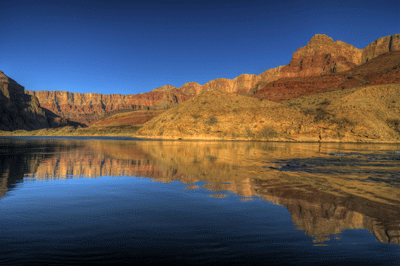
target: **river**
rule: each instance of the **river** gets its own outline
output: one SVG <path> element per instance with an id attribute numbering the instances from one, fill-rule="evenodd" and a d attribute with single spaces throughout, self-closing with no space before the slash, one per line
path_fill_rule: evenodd
<path id="1" fill-rule="evenodd" d="M 125 138 L 5 137 L 0 139 L 0 265 L 43 264 L 67 264 L 158 263 L 255 265 L 259 263 L 282 265 L 330 265 L 334 264 L 371 265 L 400 265 L 400 144 L 384 144 L 304 143 L 195 141 L 147 141 Z"/>

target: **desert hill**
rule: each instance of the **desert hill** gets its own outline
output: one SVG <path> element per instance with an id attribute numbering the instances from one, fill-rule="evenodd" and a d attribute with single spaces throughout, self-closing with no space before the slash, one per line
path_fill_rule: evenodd
<path id="1" fill-rule="evenodd" d="M 135 95 L 124 95 L 116 94 L 104 95 L 96 93 L 75 93 L 55 91 L 28 91 L 29 94 L 38 97 L 41 106 L 56 114 L 71 120 L 90 125 L 112 113 L 117 113 L 122 111 L 145 110 L 164 110 L 189 99 L 205 91 L 220 91 L 241 94 L 251 94 L 265 88 L 272 82 L 289 78 L 301 78 L 331 73 L 340 73 L 351 69 L 389 51 L 400 51 L 400 33 L 380 38 L 363 49 L 359 49 L 341 41 L 334 41 L 328 36 L 321 34 L 316 34 L 307 45 L 294 52 L 291 62 L 287 65 L 267 70 L 259 75 L 243 74 L 233 79 L 220 78 L 201 85 L 195 82 L 189 82 L 178 88 L 168 85 L 153 90 L 149 92 Z M 261 92 L 255 97 L 266 98 L 272 100 L 285 100 L 304 95 L 321 92 L 317 82 L 311 87 L 304 91 L 283 97 L 275 97 Z"/>
<path id="2" fill-rule="evenodd" d="M 385 85 L 362 87 L 345 90 L 340 90 L 306 96 L 283 103 L 275 103 L 267 100 L 216 91 L 203 93 L 169 110 L 149 121 L 137 132 L 137 136 L 171 139 L 234 139 L 265 140 L 296 141 L 331 141 L 354 142 L 400 142 L 400 100 L 400 84 Z"/>
<path id="3" fill-rule="evenodd" d="M 259 99 L 218 91 L 210 91 L 201 94 L 165 112 L 159 116 L 147 122 L 142 129 L 137 132 L 138 136 L 155 136 L 163 138 L 208 139 L 282 139 L 281 132 L 293 128 L 300 129 L 301 124 L 309 124 L 313 122 L 312 118 L 291 107 L 276 103 L 267 100 Z"/>

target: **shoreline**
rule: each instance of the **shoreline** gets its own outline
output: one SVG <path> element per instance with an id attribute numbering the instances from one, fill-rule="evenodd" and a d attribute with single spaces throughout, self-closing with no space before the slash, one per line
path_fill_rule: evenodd
<path id="1" fill-rule="evenodd" d="M 102 137 L 111 138 L 126 137 L 148 141 L 201 141 L 232 142 L 273 142 L 296 143 L 337 143 L 360 144 L 400 144 L 400 140 L 395 141 L 387 140 L 359 139 L 337 140 L 339 139 L 323 139 L 315 140 L 315 137 L 306 137 L 303 139 L 288 139 L 284 138 L 264 139 L 237 138 L 233 139 L 231 138 L 209 137 L 182 137 L 160 136 L 149 136 L 126 134 L 89 134 L 85 135 L 65 134 L 51 134 L 47 135 L 35 134 L 20 134 L 6 133 L 6 131 L 2 131 L 0 134 L 0 138 L 5 137 L 78 137 Z"/>

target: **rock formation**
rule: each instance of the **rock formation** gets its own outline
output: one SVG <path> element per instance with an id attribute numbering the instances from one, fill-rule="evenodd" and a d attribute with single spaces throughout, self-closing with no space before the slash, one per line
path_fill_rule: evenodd
<path id="1" fill-rule="evenodd" d="M 293 55 L 290 63 L 281 69 L 281 77 L 303 77 L 329 73 L 335 73 L 350 69 L 360 63 L 361 59 L 361 50 L 354 47 L 341 41 L 334 42 L 333 39 L 323 34 L 316 34 L 310 41 L 307 46 L 299 48 Z"/>
<path id="2" fill-rule="evenodd" d="M 19 130 L 32 130 L 44 128 L 55 128 L 65 126 L 72 126 L 77 127 L 82 125 L 78 123 L 69 121 L 63 117 L 61 117 L 48 110 L 41 107 L 38 98 L 32 94 L 27 94 L 23 86 L 22 86 L 12 79 L 8 77 L 2 72 L 0 70 L 0 130 L 8 131 Z"/>
<path id="3" fill-rule="evenodd" d="M 220 78 L 210 81 L 203 85 L 193 82 L 189 82 L 178 88 L 170 85 L 166 85 L 148 92 L 135 95 L 124 95 L 116 94 L 104 95 L 96 93 L 75 93 L 55 91 L 30 91 L 29 94 L 38 97 L 41 105 L 52 112 L 68 119 L 89 125 L 112 113 L 124 111 L 158 109 L 167 109 L 172 106 L 187 100 L 205 91 L 220 91 L 241 94 L 250 94 L 259 91 L 273 83 L 276 88 L 275 96 L 268 95 L 262 98 L 279 101 L 310 94 L 336 89 L 347 77 L 336 77 L 332 80 L 318 80 L 306 90 L 293 91 L 291 95 L 279 96 L 282 90 L 284 94 L 287 89 L 286 83 L 278 83 L 287 78 L 301 78 L 334 73 L 342 73 L 371 60 L 376 57 L 387 52 L 400 50 L 400 33 L 380 38 L 363 49 L 359 49 L 341 41 L 335 41 L 331 38 L 322 34 L 316 34 L 305 47 L 302 47 L 295 51 L 289 64 L 268 70 L 258 75 L 243 74 L 233 79 Z M 348 86 L 343 88 L 351 87 L 351 82 L 347 82 Z M 294 86 L 294 90 L 298 87 Z"/>
<path id="4" fill-rule="evenodd" d="M 333 41 L 333 39 L 323 34 L 316 34 L 305 47 L 301 47 L 293 54 L 291 62 L 289 64 L 282 68 L 280 77 L 307 77 L 321 74 L 336 73 L 348 70 L 354 67 L 354 66 L 362 64 L 378 56 L 387 52 L 400 50 L 400 34 L 392 35 L 380 38 L 363 49 L 359 49 L 353 46 L 340 41 Z"/>
<path id="5" fill-rule="evenodd" d="M 115 94 L 105 95 L 97 93 L 73 93 L 65 91 L 29 91 L 28 93 L 39 98 L 41 106 L 53 112 L 70 120 L 75 121 L 89 125 L 101 119 L 110 114 L 125 111 L 139 110 L 160 109 L 168 108 L 172 105 L 185 101 L 189 97 L 170 86 L 166 89 L 154 90 L 148 93 L 143 93 L 135 95 L 127 95 Z"/>
<path id="6" fill-rule="evenodd" d="M 0 71 L 0 130 L 5 130 L 7 131 L 21 129 L 29 130 L 49 127 L 50 126 L 44 111 L 39 105 L 39 102 L 37 98 L 33 96 L 25 94 L 24 87 L 19 84 L 11 78 L 7 77 L 4 73 Z"/>
<path id="7" fill-rule="evenodd" d="M 373 58 L 390 51 L 399 51 L 400 49 L 400 34 L 396 34 L 392 35 L 380 38 L 370 44 L 362 50 L 361 61 L 360 63 L 364 63 L 367 62 Z"/>
<path id="8" fill-rule="evenodd" d="M 385 84 L 396 84 L 400 83 L 400 51 L 392 51 L 380 55 L 359 66 L 354 67 L 350 70 L 339 73 L 335 73 L 323 75 L 317 75 L 306 77 L 283 78 L 269 83 L 260 88 L 255 91 L 254 97 L 266 99 L 279 102 L 284 101 L 303 96 L 326 92 L 327 91 L 349 89 L 349 88 Z"/>

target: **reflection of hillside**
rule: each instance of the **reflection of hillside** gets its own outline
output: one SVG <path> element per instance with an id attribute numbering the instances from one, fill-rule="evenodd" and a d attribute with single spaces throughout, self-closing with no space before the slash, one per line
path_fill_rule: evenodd
<path id="1" fill-rule="evenodd" d="M 297 228 L 304 231 L 318 242 L 324 242 L 331 234 L 336 236 L 346 229 L 365 228 L 372 232 L 379 241 L 400 244 L 400 187 L 389 183 L 378 182 L 388 178 L 384 171 L 385 167 L 389 167 L 392 174 L 399 170 L 399 166 L 390 165 L 390 162 L 376 162 L 380 165 L 379 175 L 372 179 L 366 173 L 379 173 L 370 170 L 364 164 L 362 174 L 347 173 L 342 165 L 347 162 L 342 158 L 339 172 L 332 162 L 332 156 L 326 155 L 330 152 L 349 151 L 367 149 L 369 153 L 378 153 L 382 150 L 390 150 L 394 147 L 381 145 L 315 144 L 236 142 L 207 142 L 105 141 L 93 140 L 78 142 L 53 142 L 27 147 L 20 144 L 15 155 L 9 151 L 8 156 L 0 156 L 2 195 L 25 176 L 34 177 L 34 180 L 82 177 L 119 176 L 136 176 L 153 178 L 157 181 L 166 182 L 179 181 L 186 184 L 191 184 L 201 181 L 206 182 L 202 187 L 208 189 L 213 197 L 223 197 L 222 191 L 230 191 L 244 197 L 259 196 L 264 199 L 283 206 L 288 209 Z M 309 160 L 318 161 L 320 173 L 297 171 L 281 171 L 267 167 L 277 167 L 277 160 Z M 328 163 L 328 171 L 321 168 L 324 157 Z M 188 190 L 199 188 L 195 185 L 187 185 Z"/>
<path id="2" fill-rule="evenodd" d="M 123 175 L 132 176 L 158 177 L 160 173 L 157 168 L 147 159 L 126 160 L 110 158 L 101 154 L 94 154 L 90 151 L 84 150 L 79 150 L 67 155 L 55 156 L 42 162 L 35 172 L 34 177 L 37 179 L 59 179 L 75 177 L 86 177 L 90 178 L 104 176 L 119 176 Z"/>
<path id="3" fill-rule="evenodd" d="M 252 179 L 252 185 L 257 194 L 263 198 L 285 207 L 291 213 L 292 219 L 298 229 L 304 231 L 318 242 L 326 240 L 328 235 L 336 235 L 346 229 L 350 229 L 363 228 L 367 229 L 375 235 L 379 241 L 383 242 L 400 244 L 400 204 L 387 204 L 371 200 L 354 195 L 343 193 L 339 195 L 318 190 L 310 186 L 298 183 L 293 183 L 293 185 L 271 182 L 259 179 Z"/>
<path id="4" fill-rule="evenodd" d="M 201 180 L 206 182 L 205 187 L 213 191 L 228 190 L 245 197 L 258 196 L 287 208 L 292 215 L 292 219 L 297 228 L 304 231 L 318 242 L 322 242 L 330 235 L 336 235 L 346 229 L 365 228 L 371 231 L 380 241 L 400 244 L 400 187 L 385 185 L 378 180 L 385 180 L 384 166 L 388 167 L 389 171 L 386 175 L 391 175 L 400 169 L 395 162 L 391 165 L 380 163 L 379 175 L 375 181 L 369 180 L 368 174 L 360 175 L 351 173 L 343 175 L 343 163 L 338 166 L 342 169 L 334 169 L 329 152 L 352 151 L 356 149 L 367 150 L 371 153 L 378 153 L 382 150 L 390 149 L 390 146 L 380 146 L 345 144 L 305 144 L 226 142 L 187 142 L 183 143 L 165 142 L 154 143 L 144 142 L 137 144 L 150 155 L 164 171 L 179 173 L 179 177 L 175 175 L 163 175 L 163 179 L 178 180 L 186 183 L 195 182 Z M 321 158 L 325 158 L 329 165 L 328 171 L 319 169 L 326 174 L 300 172 L 285 172 L 262 167 L 273 165 L 278 159 Z M 374 173 L 373 168 L 367 170 L 363 164 L 364 173 Z M 335 176 L 335 171 L 341 174 Z"/>

